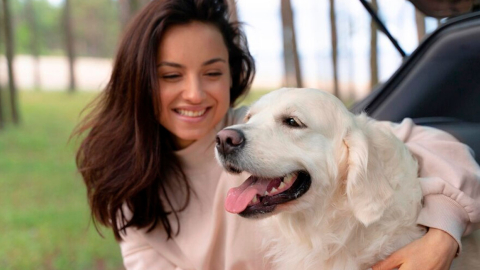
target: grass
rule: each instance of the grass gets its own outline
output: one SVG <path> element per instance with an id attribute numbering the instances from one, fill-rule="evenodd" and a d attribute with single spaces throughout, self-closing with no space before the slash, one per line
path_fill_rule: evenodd
<path id="1" fill-rule="evenodd" d="M 273 90 L 265 89 L 260 89 L 258 90 L 250 91 L 248 95 L 243 99 L 239 105 L 249 105 L 260 98 L 262 96 Z"/>
<path id="2" fill-rule="evenodd" d="M 67 142 L 73 128 L 78 121 L 79 112 L 95 95 L 91 93 L 78 93 L 73 95 L 57 92 L 20 92 L 19 100 L 22 124 L 18 127 L 8 125 L 0 134 L 0 233 L 0 269 L 123 269 L 119 248 L 110 231 L 104 230 L 105 239 L 100 237 L 91 223 L 84 184 L 77 173 L 74 161 L 75 142 Z"/>
<path id="3" fill-rule="evenodd" d="M 24 91 L 19 93 L 19 99 L 21 118 L 21 125 L 17 127 L 10 124 L 0 133 L 0 233 L 0 269 L 122 269 L 122 262 L 118 245 L 109 230 L 103 229 L 104 238 L 100 237 L 91 223 L 84 184 L 76 170 L 74 159 L 76 143 L 74 139 L 68 144 L 68 139 L 79 118 L 79 112 L 95 97 L 94 93 L 82 92 L 71 95 L 63 92 L 42 92 Z M 253 91 L 241 104 L 248 104 L 257 99 L 268 91 Z"/>

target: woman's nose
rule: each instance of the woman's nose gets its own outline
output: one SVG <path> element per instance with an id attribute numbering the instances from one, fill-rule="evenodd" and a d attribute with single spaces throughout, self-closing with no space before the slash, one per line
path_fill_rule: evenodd
<path id="1" fill-rule="evenodd" d="M 204 99 L 205 97 L 205 93 L 203 88 L 202 90 L 202 85 L 200 80 L 197 78 L 190 78 L 185 86 L 185 88 L 183 91 L 183 98 L 188 101 L 195 104 L 197 103 L 201 103 Z"/>

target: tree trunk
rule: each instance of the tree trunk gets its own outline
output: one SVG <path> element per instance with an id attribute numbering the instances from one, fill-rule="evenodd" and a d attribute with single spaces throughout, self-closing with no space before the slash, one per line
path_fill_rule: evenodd
<path id="1" fill-rule="evenodd" d="M 3 91 L 1 85 L 0 86 L 0 129 L 1 131 L 4 127 L 4 123 L 3 108 L 2 93 Z"/>
<path id="2" fill-rule="evenodd" d="M 71 12 L 70 0 L 65 0 L 64 12 L 64 16 L 63 20 L 65 29 L 65 38 L 67 55 L 68 59 L 69 71 L 69 92 L 74 92 L 76 87 L 75 72 L 75 62 L 74 45 Z"/>
<path id="3" fill-rule="evenodd" d="M 291 5 L 290 0 L 281 0 L 281 10 L 283 30 L 284 55 L 285 75 L 285 82 L 286 86 L 293 87 L 302 87 L 301 73 L 298 54 L 296 46 L 296 40 L 293 19 L 293 13 Z"/>
<path id="4" fill-rule="evenodd" d="M 238 22 L 238 13 L 236 4 L 236 0 L 227 0 L 229 8 L 230 20 L 230 22 Z"/>
<path id="5" fill-rule="evenodd" d="M 421 12 L 416 9 L 415 10 L 415 17 L 417 29 L 417 35 L 419 44 L 423 39 L 426 33 L 425 22 L 425 17 Z"/>
<path id="6" fill-rule="evenodd" d="M 330 14 L 331 36 L 332 57 L 333 79 L 333 92 L 335 96 L 339 97 L 338 75 L 338 51 L 337 32 L 336 21 L 335 6 L 335 2 L 334 0 L 330 0 Z"/>
<path id="7" fill-rule="evenodd" d="M 39 60 L 39 54 L 38 27 L 36 17 L 35 9 L 34 9 L 32 0 L 27 0 L 25 4 L 26 16 L 29 25 L 31 37 L 30 40 L 30 47 L 31 51 L 34 61 L 33 69 L 34 79 L 34 88 L 38 91 L 41 87 L 40 75 Z"/>
<path id="8" fill-rule="evenodd" d="M 150 0 L 118 0 L 119 7 L 120 11 L 120 20 L 122 29 L 126 29 L 125 28 L 128 24 L 128 23 L 135 13 L 150 2 Z"/>
<path id="9" fill-rule="evenodd" d="M 129 2 L 130 8 L 130 17 L 131 17 L 144 6 L 150 2 L 154 0 L 126 0 Z"/>
<path id="10" fill-rule="evenodd" d="M 14 124 L 19 124 L 19 115 L 17 109 L 17 91 L 14 78 L 13 61 L 14 56 L 13 33 L 13 27 L 12 27 L 10 11 L 9 6 L 9 0 L 2 0 L 3 2 L 4 17 L 5 37 L 6 52 L 8 71 L 9 84 L 10 94 L 10 103 L 12 116 L 12 120 Z"/>
<path id="11" fill-rule="evenodd" d="M 0 129 L 1 131 L 4 127 L 5 120 L 3 112 L 4 104 L 2 99 L 3 91 L 1 83 L 0 84 Z M 3 30 L 4 26 L 3 21 L 3 11 L 2 13 L 0 9 L 0 45 L 3 39 Z"/>
<path id="12" fill-rule="evenodd" d="M 130 19 L 131 13 L 130 1 L 128 0 L 118 0 L 119 7 L 119 11 L 121 26 L 123 30 L 125 29 Z"/>
<path id="13" fill-rule="evenodd" d="M 370 81 L 370 89 L 373 90 L 373 88 L 377 85 L 379 80 L 378 77 L 378 67 L 377 52 L 378 54 L 377 45 L 377 26 L 373 20 L 371 20 L 371 37 L 370 41 L 371 45 L 370 50 L 370 68 L 371 72 Z M 371 0 L 372 7 L 376 13 L 378 10 L 377 0 Z"/>

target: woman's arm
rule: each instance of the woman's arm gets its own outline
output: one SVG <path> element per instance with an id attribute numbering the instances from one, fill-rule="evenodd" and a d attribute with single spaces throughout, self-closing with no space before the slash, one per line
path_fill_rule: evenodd
<path id="1" fill-rule="evenodd" d="M 415 241 L 394 253 L 389 257 L 387 259 L 376 264 L 371 268 L 374 270 L 389 270 L 398 268 L 401 270 L 413 269 L 432 270 L 449 270 L 458 248 L 458 242 L 447 233 L 441 230 L 431 228 L 424 237 L 416 240 Z"/>
<path id="2" fill-rule="evenodd" d="M 408 245 L 395 253 L 385 261 L 376 265 L 375 270 L 393 269 L 393 265 L 399 261 L 403 262 L 401 269 L 415 269 L 408 266 L 415 265 L 411 262 L 419 263 L 423 262 L 423 269 L 447 269 L 456 253 L 461 250 L 461 237 L 480 227 L 480 168 L 473 158 L 469 147 L 461 143 L 448 133 L 432 128 L 416 126 L 411 119 L 406 119 L 400 124 L 384 122 L 385 126 L 389 127 L 395 135 L 405 143 L 419 164 L 419 175 L 423 193 L 423 207 L 417 220 L 417 224 L 432 228 L 426 236 Z M 443 258 L 443 266 L 429 268 L 426 264 L 432 258 L 434 253 Z M 429 251 L 430 256 L 421 255 L 418 248 Z M 392 266 L 391 268 L 385 267 L 385 265 Z"/>

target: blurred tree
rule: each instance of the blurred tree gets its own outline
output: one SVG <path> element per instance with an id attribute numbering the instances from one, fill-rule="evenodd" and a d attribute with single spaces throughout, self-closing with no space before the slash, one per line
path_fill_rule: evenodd
<path id="1" fill-rule="evenodd" d="M 376 23 L 372 19 L 370 23 L 371 32 L 370 43 L 370 89 L 373 90 L 373 88 L 377 85 L 379 80 L 378 75 L 378 62 L 377 57 L 378 53 L 377 46 L 378 41 L 377 40 L 377 27 Z M 378 13 L 378 9 L 377 0 L 371 0 L 371 5 L 374 11 Z"/>
<path id="2" fill-rule="evenodd" d="M 74 22 L 72 31 L 74 39 L 75 56 L 83 56 L 102 57 L 109 58 L 113 56 L 118 39 L 121 26 L 118 19 L 119 9 L 118 0 L 70 0 L 71 6 L 71 20 Z M 32 51 L 32 41 L 34 34 L 30 25 L 30 18 L 27 16 L 28 12 L 28 3 L 31 2 L 33 11 L 36 15 L 35 19 L 37 31 L 37 43 L 39 55 L 65 55 L 65 34 L 64 16 L 65 10 L 63 4 L 53 4 L 47 0 L 11 0 L 12 19 L 15 26 L 15 50 L 17 54 L 34 54 Z"/>
<path id="3" fill-rule="evenodd" d="M 29 15 L 31 9 L 35 14 L 35 19 L 37 27 L 37 33 L 41 31 L 42 35 L 37 35 L 38 40 L 37 44 L 40 55 L 45 49 L 45 41 L 50 45 L 56 44 L 56 53 L 61 53 L 62 50 L 61 41 L 58 37 L 61 31 L 58 31 L 61 24 L 59 22 L 59 17 L 52 11 L 59 10 L 59 8 L 53 6 L 46 0 L 10 0 L 10 6 L 12 17 L 12 22 L 15 26 L 14 41 L 15 39 L 15 50 L 16 54 L 32 54 L 32 46 L 33 30 L 30 24 L 32 19 Z"/>
<path id="4" fill-rule="evenodd" d="M 232 22 L 238 22 L 238 13 L 237 9 L 236 2 L 235 0 L 227 0 L 229 8 L 230 20 Z"/>
<path id="5" fill-rule="evenodd" d="M 69 68 L 69 92 L 74 92 L 76 87 L 75 78 L 75 62 L 74 43 L 74 39 L 72 27 L 72 20 L 71 11 L 70 0 L 65 0 L 64 5 L 64 12 L 63 23 L 64 27 L 66 51 L 67 53 Z"/>
<path id="6" fill-rule="evenodd" d="M 294 25 L 293 18 L 293 13 L 291 5 L 290 0 L 281 0 L 282 31 L 283 37 L 284 51 L 285 81 L 286 86 L 293 87 L 302 87 L 302 82 L 301 73 L 298 54 L 296 45 L 296 41 Z"/>
<path id="7" fill-rule="evenodd" d="M 132 15 L 131 6 L 131 0 L 118 0 L 118 2 L 120 10 L 120 20 L 122 28 L 122 30 L 125 29 Z"/>
<path id="8" fill-rule="evenodd" d="M 1 82 L 0 83 L 0 130 L 3 129 L 5 120 L 4 122 L 3 107 L 3 102 L 2 98 L 3 92 L 3 88 Z M 0 48 L 2 44 L 3 46 L 3 14 L 2 10 L 0 10 Z"/>
<path id="9" fill-rule="evenodd" d="M 420 43 L 421 41 L 424 37 L 426 33 L 425 22 L 425 15 L 419 11 L 420 10 L 415 9 L 415 19 L 417 28 L 417 32 L 418 42 Z"/>
<path id="10" fill-rule="evenodd" d="M 3 92 L 2 87 L 0 83 L 0 129 L 1 131 L 4 127 L 4 124 L 3 109 L 2 92 L 2 90 Z"/>
<path id="11" fill-rule="evenodd" d="M 121 24 L 119 21 L 119 15 L 120 9 L 119 2 L 112 0 L 72 0 L 73 9 L 72 10 L 72 15 L 75 22 L 74 34 L 75 38 L 75 50 L 76 56 L 106 57 L 110 58 L 114 55 L 121 28 Z"/>
<path id="12" fill-rule="evenodd" d="M 118 0 L 118 2 L 120 9 L 120 19 L 122 27 L 124 30 L 130 20 L 136 13 L 140 8 L 147 4 L 151 0 Z"/>
<path id="13" fill-rule="evenodd" d="M 18 125 L 19 121 L 19 116 L 17 108 L 17 91 L 14 78 L 13 62 L 14 54 L 13 29 L 11 18 L 10 9 L 10 0 L 2 0 L 3 4 L 3 11 L 4 25 L 6 56 L 7 60 L 8 74 L 10 94 L 10 105 L 13 123 Z"/>
<path id="14" fill-rule="evenodd" d="M 39 61 L 39 48 L 38 31 L 37 16 L 33 4 L 33 0 L 25 0 L 25 15 L 28 21 L 30 32 L 30 48 L 34 61 L 33 67 L 34 81 L 34 88 L 39 90 L 41 86 L 40 78 Z"/>
<path id="15" fill-rule="evenodd" d="M 339 97 L 338 75 L 338 52 L 337 33 L 337 29 L 335 7 L 335 2 L 334 0 L 330 0 L 330 9 L 329 11 L 330 15 L 331 37 L 332 57 L 333 79 L 333 92 L 335 96 Z"/>

